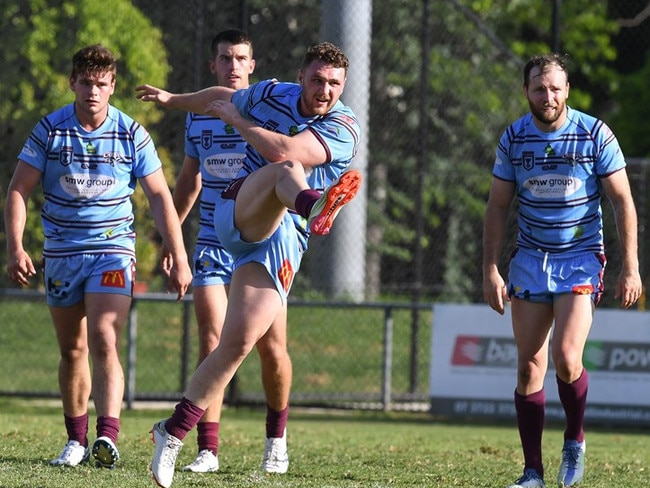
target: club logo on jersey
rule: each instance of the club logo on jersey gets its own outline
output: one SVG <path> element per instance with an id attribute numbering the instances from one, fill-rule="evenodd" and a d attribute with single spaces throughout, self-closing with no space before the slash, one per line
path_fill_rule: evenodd
<path id="1" fill-rule="evenodd" d="M 524 169 L 528 171 L 533 169 L 535 165 L 535 157 L 534 152 L 530 151 L 524 151 L 522 157 L 522 163 Z"/>
<path id="2" fill-rule="evenodd" d="M 226 124 L 224 127 L 224 131 L 226 134 L 231 135 L 235 134 L 235 130 L 233 126 L 229 124 Z"/>
<path id="3" fill-rule="evenodd" d="M 291 126 L 289 130 L 289 136 L 293 136 L 299 133 L 298 127 L 296 126 Z"/>
<path id="4" fill-rule="evenodd" d="M 552 156 L 556 155 L 555 151 L 550 144 L 547 143 L 547 145 L 544 150 L 544 152 L 546 155 L 547 156 Z"/>
<path id="5" fill-rule="evenodd" d="M 114 270 L 112 271 L 106 271 L 102 273 L 101 286 L 106 287 L 121 288 L 125 288 L 126 284 L 124 270 Z"/>
<path id="6" fill-rule="evenodd" d="M 90 142 L 88 142 L 85 147 L 85 149 L 87 153 L 92 155 L 97 154 L 97 151 L 93 144 Z"/>
<path id="7" fill-rule="evenodd" d="M 121 153 L 113 152 L 108 152 L 103 154 L 103 158 L 105 163 L 107 163 L 114 167 L 116 164 L 123 163 L 127 160 L 126 159 Z"/>
<path id="8" fill-rule="evenodd" d="M 583 162 L 585 162 L 590 158 L 587 156 L 583 156 L 582 154 L 574 153 L 568 153 L 563 156 L 564 161 L 568 164 L 572 166 L 574 166 Z"/>
<path id="9" fill-rule="evenodd" d="M 62 148 L 60 152 L 59 159 L 60 163 L 64 166 L 68 166 L 72 163 L 73 157 L 73 151 L 72 147 L 67 146 L 63 148 Z"/>
<path id="10" fill-rule="evenodd" d="M 212 131 L 210 130 L 203 130 L 201 133 L 201 145 L 203 149 L 208 149 L 212 147 L 213 142 L 213 138 Z"/>
<path id="11" fill-rule="evenodd" d="M 279 280 L 282 285 L 285 292 L 288 294 L 291 287 L 294 276 L 294 272 L 291 264 L 289 260 L 285 259 L 281 267 L 278 271 L 278 276 Z"/>

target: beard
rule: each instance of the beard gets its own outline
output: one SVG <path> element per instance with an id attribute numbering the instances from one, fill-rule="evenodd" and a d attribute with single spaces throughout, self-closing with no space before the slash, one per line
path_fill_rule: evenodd
<path id="1" fill-rule="evenodd" d="M 558 105 L 551 111 L 535 106 L 529 99 L 529 107 L 532 115 L 542 123 L 548 125 L 554 124 L 562 115 L 564 113 L 566 105 L 564 102 Z"/>

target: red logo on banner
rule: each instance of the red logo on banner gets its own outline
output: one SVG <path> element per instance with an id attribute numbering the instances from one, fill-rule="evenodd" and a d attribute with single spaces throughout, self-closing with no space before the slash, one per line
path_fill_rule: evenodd
<path id="1" fill-rule="evenodd" d="M 480 340 L 477 336 L 457 336 L 452 357 L 452 365 L 464 365 L 468 366 L 476 364 L 480 358 L 481 349 Z"/>

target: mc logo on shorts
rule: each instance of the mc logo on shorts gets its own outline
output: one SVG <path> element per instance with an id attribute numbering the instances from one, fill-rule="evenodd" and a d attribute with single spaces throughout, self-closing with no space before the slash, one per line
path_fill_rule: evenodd
<path id="1" fill-rule="evenodd" d="M 594 286 L 590 284 L 587 284 L 583 285 L 576 285 L 572 287 L 572 293 L 575 295 L 589 295 L 593 293 L 594 293 Z"/>
<path id="2" fill-rule="evenodd" d="M 283 287 L 285 292 L 288 293 L 291 287 L 292 282 L 295 274 L 289 260 L 285 259 L 281 267 L 278 271 L 278 277 Z"/>
<path id="3" fill-rule="evenodd" d="M 115 270 L 111 271 L 106 271 L 102 273 L 101 286 L 107 287 L 124 288 L 126 287 L 124 270 Z"/>

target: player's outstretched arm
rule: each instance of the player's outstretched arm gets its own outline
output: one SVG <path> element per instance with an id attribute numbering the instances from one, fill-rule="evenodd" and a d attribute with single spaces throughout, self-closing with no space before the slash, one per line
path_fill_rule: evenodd
<path id="1" fill-rule="evenodd" d="M 136 97 L 142 101 L 153 102 L 166 108 L 183 110 L 201 114 L 205 114 L 208 104 L 217 99 L 229 101 L 235 91 L 225 87 L 214 86 L 199 91 L 179 94 L 169 92 L 160 88 L 146 84 L 136 87 Z"/>

